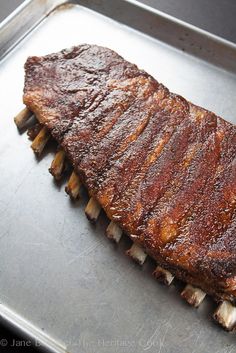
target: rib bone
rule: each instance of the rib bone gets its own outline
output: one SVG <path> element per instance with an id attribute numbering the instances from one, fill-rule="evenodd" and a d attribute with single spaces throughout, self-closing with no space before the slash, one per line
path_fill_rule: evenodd
<path id="1" fill-rule="evenodd" d="M 65 190 L 67 193 L 72 199 L 76 199 L 79 195 L 79 191 L 81 186 L 81 182 L 80 182 L 79 178 L 75 172 L 73 171 L 68 182 L 66 188 L 65 186 Z"/>
<path id="2" fill-rule="evenodd" d="M 125 253 L 133 259 L 133 260 L 141 265 L 144 263 L 147 257 L 147 254 L 138 246 L 139 245 L 133 244 L 131 248 Z"/>
<path id="3" fill-rule="evenodd" d="M 191 305 L 195 307 L 198 307 L 206 296 L 206 293 L 200 289 L 192 286 L 193 285 L 188 284 L 184 289 L 181 294 L 182 298 L 183 298 Z"/>
<path id="4" fill-rule="evenodd" d="M 27 132 L 28 138 L 29 136 L 29 139 L 33 141 L 38 134 L 42 128 L 42 125 L 38 123 L 36 123 L 36 124 L 28 128 Z"/>
<path id="5" fill-rule="evenodd" d="M 218 307 L 215 312 L 213 316 L 215 320 L 227 330 L 229 330 L 229 331 L 235 328 L 236 324 L 236 307 L 234 307 L 231 303 L 227 301 L 223 301 Z"/>
<path id="6" fill-rule="evenodd" d="M 24 127 L 26 123 L 30 118 L 33 114 L 26 106 L 14 119 L 15 124 L 17 125 L 18 129 L 20 129 Z"/>
<path id="7" fill-rule="evenodd" d="M 106 230 L 106 234 L 109 239 L 111 239 L 117 243 L 119 243 L 120 240 L 122 235 L 122 230 L 115 222 L 111 221 Z"/>
<path id="8" fill-rule="evenodd" d="M 153 274 L 158 281 L 165 284 L 166 285 L 170 285 L 172 282 L 174 278 L 174 276 L 167 270 L 159 266 L 157 266 L 153 273 Z"/>
<path id="9" fill-rule="evenodd" d="M 97 201 L 92 197 L 91 197 L 85 209 L 85 213 L 87 217 L 91 222 L 95 223 L 97 220 L 101 210 L 101 207 Z"/>
<path id="10" fill-rule="evenodd" d="M 38 135 L 36 136 L 31 145 L 31 147 L 37 155 L 40 155 L 42 152 L 44 148 L 50 137 L 50 135 L 46 127 L 43 127 L 40 131 Z"/>
<path id="11" fill-rule="evenodd" d="M 64 167 L 65 161 L 65 152 L 61 149 L 56 153 L 55 157 L 52 162 L 50 169 L 49 167 L 49 172 L 53 175 L 56 180 L 60 180 L 61 178 Z"/>

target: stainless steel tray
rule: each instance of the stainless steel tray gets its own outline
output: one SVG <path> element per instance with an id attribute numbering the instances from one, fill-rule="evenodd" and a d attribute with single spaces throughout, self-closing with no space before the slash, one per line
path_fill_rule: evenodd
<path id="1" fill-rule="evenodd" d="M 169 288 L 160 285 L 151 277 L 152 262 L 148 261 L 141 269 L 130 261 L 123 252 L 130 244 L 125 237 L 117 248 L 103 234 L 108 221 L 103 215 L 95 227 L 89 224 L 83 212 L 87 199 L 86 193 L 77 203 L 72 203 L 63 191 L 65 182 L 56 185 L 47 171 L 52 159 L 51 149 L 39 162 L 33 154 L 26 135 L 18 133 L 12 119 L 22 107 L 23 65 L 28 55 L 41 55 L 84 42 L 100 44 L 112 48 L 129 60 L 136 63 L 170 88 L 197 104 L 212 110 L 228 120 L 236 122 L 235 94 L 236 90 L 236 45 L 133 1 L 85 0 L 59 6 L 63 0 L 33 0 L 25 2 L 0 28 L 0 95 L 1 99 L 0 144 L 0 318 L 6 323 L 23 331 L 26 335 L 38 340 L 42 345 L 57 352 L 86 353 L 128 352 L 197 353 L 236 353 L 235 336 L 227 333 L 212 322 L 211 315 L 216 305 L 208 297 L 197 311 L 183 302 L 179 295 L 181 284 L 173 285 Z"/>

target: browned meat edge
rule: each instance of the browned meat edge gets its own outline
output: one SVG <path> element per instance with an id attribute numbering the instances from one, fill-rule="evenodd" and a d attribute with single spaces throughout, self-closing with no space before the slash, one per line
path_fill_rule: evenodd
<path id="1" fill-rule="evenodd" d="M 235 161 L 236 143 L 236 127 L 213 113 L 194 105 L 183 98 L 172 93 L 148 74 L 125 60 L 112 50 L 98 46 L 86 44 L 43 57 L 30 57 L 25 64 L 25 74 L 24 103 L 34 113 L 41 124 L 46 126 L 52 135 L 64 149 L 75 170 L 90 193 L 102 206 L 110 219 L 114 220 L 126 233 L 163 267 L 169 270 L 178 278 L 202 289 L 216 299 L 226 299 L 234 302 L 236 291 L 236 239 L 235 235 L 236 175 Z"/>

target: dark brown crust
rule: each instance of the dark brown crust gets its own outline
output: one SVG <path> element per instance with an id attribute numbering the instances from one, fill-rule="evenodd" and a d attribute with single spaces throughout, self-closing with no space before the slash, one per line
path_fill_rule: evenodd
<path id="1" fill-rule="evenodd" d="M 177 277 L 200 288 L 217 299 L 227 299 L 234 302 L 236 297 L 236 210 L 236 128 L 211 112 L 196 106 L 181 97 L 171 93 L 149 75 L 128 62 L 111 50 L 93 45 L 82 45 L 62 52 L 42 57 L 30 57 L 25 64 L 25 79 L 24 102 L 36 115 L 41 124 L 47 126 L 53 136 L 65 150 L 76 171 L 91 194 L 101 205 L 110 218 L 119 224 L 128 235 L 162 266 L 170 271 Z"/>

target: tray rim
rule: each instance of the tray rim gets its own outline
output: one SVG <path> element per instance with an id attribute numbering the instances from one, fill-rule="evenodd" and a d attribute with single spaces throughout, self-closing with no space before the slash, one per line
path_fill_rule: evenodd
<path id="1" fill-rule="evenodd" d="M 71 4 L 82 6 L 100 13 L 111 17 L 102 10 L 102 4 L 108 0 L 98 0 L 95 5 L 93 4 L 94 0 L 44 0 L 42 5 L 42 0 L 25 0 L 22 4 L 15 9 L 9 16 L 0 23 L 0 38 L 2 45 L 0 48 L 0 63 L 8 53 L 12 51 L 17 44 L 28 34 L 43 20 L 52 12 L 54 12 L 57 8 Z M 130 6 L 134 9 L 146 12 L 147 15 L 155 17 L 165 22 L 168 26 L 176 26 L 181 30 L 190 33 L 198 41 L 197 45 L 201 44 L 201 40 L 209 41 L 209 43 L 216 47 L 216 54 L 222 46 L 224 49 L 224 57 L 231 56 L 236 57 L 236 44 L 226 39 L 168 14 L 136 0 L 116 0 L 116 4 L 122 4 L 125 6 Z M 202 58 L 200 51 L 203 48 L 197 48 L 198 52 L 193 48 L 188 47 L 186 51 L 185 47 L 181 49 L 191 55 L 198 56 L 205 61 L 212 63 L 214 65 L 222 67 L 228 71 L 233 71 L 234 75 L 236 72 L 236 65 L 231 66 L 227 64 L 226 68 L 221 61 L 221 56 L 215 61 L 217 61 L 215 65 L 214 61 L 215 52 L 208 61 L 206 52 Z M 174 44 L 156 37 L 153 33 L 145 33 L 172 46 L 176 46 L 180 50 L 181 43 L 177 46 Z M 24 18 L 24 25 L 21 24 L 20 18 Z M 134 25 L 130 25 L 135 29 L 137 29 Z M 138 30 L 142 33 L 142 30 Z"/>
<path id="2" fill-rule="evenodd" d="M 9 16 L 0 23 L 0 37 L 2 44 L 0 48 L 0 64 L 13 49 L 43 20 L 52 12 L 54 12 L 58 7 L 70 4 L 82 6 L 89 8 L 89 1 L 86 7 L 86 1 L 80 0 L 47 0 L 43 1 L 44 7 L 41 0 L 25 0 L 22 4 L 15 9 Z M 2 303 L 0 303 L 0 322 L 6 326 L 19 333 L 27 339 L 34 339 L 40 343 L 40 349 L 56 353 L 69 353 L 65 347 L 60 342 L 56 341 L 51 337 L 43 333 L 42 331 L 19 315 Z M 177 24 L 181 27 L 206 38 L 233 51 L 236 55 L 236 44 L 228 40 L 172 16 L 136 0 L 118 0 L 120 1 L 145 11 L 153 15 L 163 19 L 173 24 Z M 34 8 L 35 13 L 38 11 L 36 18 L 28 18 L 24 26 L 20 28 L 20 21 L 18 19 L 25 16 L 30 12 L 32 15 L 32 8 Z M 14 33 L 12 30 L 14 27 Z"/>

